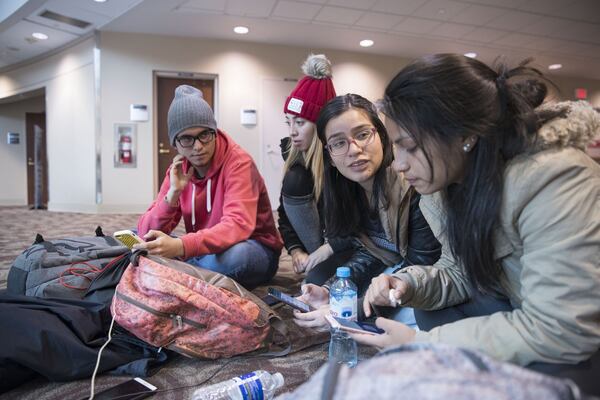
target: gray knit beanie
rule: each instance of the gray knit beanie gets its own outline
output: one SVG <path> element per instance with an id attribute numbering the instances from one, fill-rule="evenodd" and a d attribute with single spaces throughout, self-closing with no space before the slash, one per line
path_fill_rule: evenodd
<path id="1" fill-rule="evenodd" d="M 189 128 L 198 127 L 205 127 L 217 131 L 216 123 L 212 109 L 204 99 L 201 91 L 189 85 L 179 85 L 175 91 L 175 96 L 169 108 L 168 115 L 168 132 L 171 145 L 175 147 L 175 137 L 181 132 Z"/>

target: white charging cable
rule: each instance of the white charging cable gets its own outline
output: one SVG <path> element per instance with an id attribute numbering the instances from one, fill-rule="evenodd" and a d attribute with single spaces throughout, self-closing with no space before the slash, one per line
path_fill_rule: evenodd
<path id="1" fill-rule="evenodd" d="M 98 371 L 102 352 L 107 345 L 108 345 L 112 338 L 112 331 L 115 319 L 115 315 L 116 314 L 112 313 L 113 315 L 112 319 L 108 333 L 108 339 L 99 350 L 96 363 L 91 379 L 90 396 L 88 400 L 93 400 L 94 396 L 95 377 Z"/>

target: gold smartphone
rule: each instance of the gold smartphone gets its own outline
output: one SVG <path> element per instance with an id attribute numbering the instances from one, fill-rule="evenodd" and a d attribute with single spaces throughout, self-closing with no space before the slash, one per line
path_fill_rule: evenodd
<path id="1" fill-rule="evenodd" d="M 326 315 L 325 317 L 328 323 L 335 329 L 339 329 L 346 332 L 363 334 L 376 335 L 384 333 L 385 331 L 377 327 L 374 323 L 353 321 L 343 319 L 334 317 L 330 315 Z"/>
<path id="2" fill-rule="evenodd" d="M 122 243 L 129 248 L 132 249 L 134 245 L 140 243 L 145 243 L 137 234 L 130 230 L 122 230 L 114 233 L 113 236 Z"/>

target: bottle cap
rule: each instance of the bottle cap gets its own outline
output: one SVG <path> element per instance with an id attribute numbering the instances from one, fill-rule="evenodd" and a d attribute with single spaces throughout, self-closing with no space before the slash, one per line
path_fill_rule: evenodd
<path id="1" fill-rule="evenodd" d="M 284 383 L 284 378 L 282 374 L 278 372 L 272 375 L 274 381 L 277 389 L 278 388 L 283 387 Z"/>
<path id="2" fill-rule="evenodd" d="M 337 277 L 346 278 L 350 277 L 351 273 L 350 272 L 350 268 L 348 267 L 338 267 L 336 271 L 336 275 Z"/>

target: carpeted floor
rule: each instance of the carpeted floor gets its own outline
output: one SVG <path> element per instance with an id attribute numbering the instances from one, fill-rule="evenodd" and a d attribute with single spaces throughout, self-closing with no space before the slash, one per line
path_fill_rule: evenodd
<path id="1" fill-rule="evenodd" d="M 33 242 L 38 232 L 48 240 L 65 237 L 82 236 L 93 236 L 97 226 L 101 226 L 105 235 L 109 235 L 118 230 L 134 228 L 137 224 L 138 215 L 132 214 L 92 214 L 49 212 L 45 210 L 30 210 L 26 207 L 6 207 L 0 207 L 0 288 L 5 288 L 8 270 L 16 257 Z"/>
<path id="2" fill-rule="evenodd" d="M 229 360 L 206 361 L 181 357 L 170 362 L 157 373 L 146 379 L 160 389 L 181 388 L 157 394 L 152 398 L 161 399 L 189 399 L 199 383 L 216 373 L 207 383 L 213 383 L 254 370 L 263 369 L 272 372 L 282 372 L 285 378 L 285 387 L 281 392 L 291 390 L 305 381 L 326 361 L 328 334 L 315 332 L 297 327 L 291 320 L 292 315 L 288 306 L 275 308 L 288 325 L 292 346 L 292 353 L 285 357 L 269 359 L 256 358 L 250 359 L 242 357 Z M 136 226 L 138 215 L 95 215 L 71 213 L 58 213 L 39 210 L 29 210 L 24 207 L 0 207 L 0 288 L 5 288 L 7 272 L 14 259 L 33 242 L 36 233 L 42 234 L 46 240 L 57 238 L 76 236 L 93 235 L 97 225 L 101 226 L 106 235 L 111 235 L 115 230 L 127 229 Z M 0 396 L 0 399 L 16 399 L 47 400 L 51 399 L 72 400 L 85 398 L 89 393 L 89 379 L 65 383 L 50 383 L 40 378 Z M 279 270 L 270 285 L 289 293 L 298 292 L 302 277 L 292 272 L 290 256 L 282 254 Z M 110 387 L 129 378 L 102 375 L 97 380 L 97 391 Z M 373 354 L 373 349 L 361 348 L 359 360 Z M 259 287 L 254 292 L 260 296 L 266 294 L 266 287 Z M 180 234 L 184 231 L 179 227 L 175 232 Z"/>

